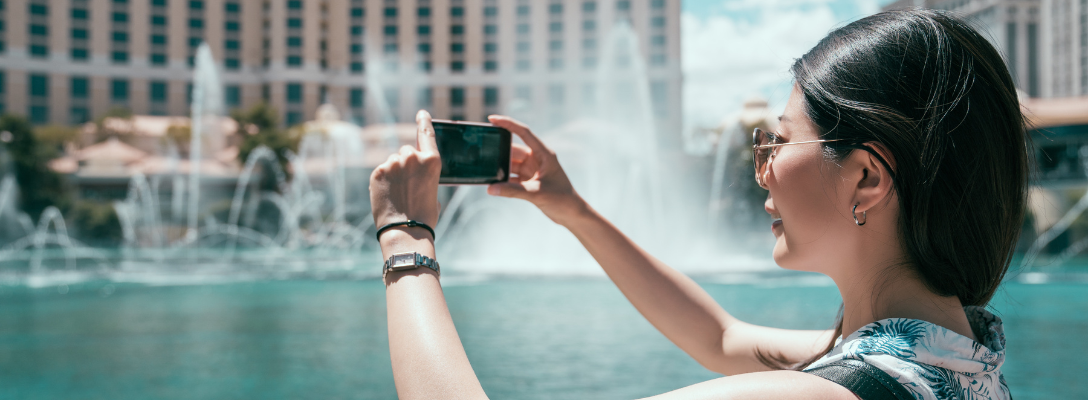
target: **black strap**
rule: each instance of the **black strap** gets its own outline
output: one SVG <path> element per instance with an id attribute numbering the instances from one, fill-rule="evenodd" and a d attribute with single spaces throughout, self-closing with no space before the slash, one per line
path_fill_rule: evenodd
<path id="1" fill-rule="evenodd" d="M 845 359 L 818 366 L 805 372 L 830 380 L 848 389 L 863 400 L 914 400 L 914 396 L 901 384 L 881 369 L 859 360 Z"/>

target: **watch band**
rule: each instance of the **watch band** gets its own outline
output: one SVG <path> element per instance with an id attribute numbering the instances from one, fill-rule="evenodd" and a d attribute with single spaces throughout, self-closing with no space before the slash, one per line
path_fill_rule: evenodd
<path id="1" fill-rule="evenodd" d="M 439 263 L 434 259 L 426 256 L 417 252 L 395 253 L 383 263 L 383 271 L 382 275 L 383 280 L 389 272 L 415 269 L 421 266 L 432 269 L 441 276 Z"/>

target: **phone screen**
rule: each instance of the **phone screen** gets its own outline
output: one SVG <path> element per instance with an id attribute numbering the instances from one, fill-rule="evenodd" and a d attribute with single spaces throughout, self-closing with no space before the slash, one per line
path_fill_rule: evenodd
<path id="1" fill-rule="evenodd" d="M 505 129 L 490 124 L 469 122 L 436 120 L 432 122 L 435 131 L 437 143 L 442 162 L 442 169 L 439 184 L 487 184 L 507 181 L 509 177 L 511 134 Z"/>

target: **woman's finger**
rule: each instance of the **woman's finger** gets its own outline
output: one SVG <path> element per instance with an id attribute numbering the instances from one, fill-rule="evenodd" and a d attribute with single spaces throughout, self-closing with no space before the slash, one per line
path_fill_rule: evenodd
<path id="1" fill-rule="evenodd" d="M 511 160 L 514 162 L 519 162 L 523 161 L 529 157 L 532 151 L 527 147 L 520 144 L 514 143 L 511 147 Z"/>
<path id="2" fill-rule="evenodd" d="M 529 128 L 522 123 L 507 116 L 497 115 L 492 115 L 488 117 L 490 122 L 495 125 L 506 129 L 520 137 L 532 151 L 533 157 L 542 157 L 546 154 L 550 154 L 550 150 L 533 134 Z"/>
<path id="3" fill-rule="evenodd" d="M 416 149 L 413 146 L 409 145 L 404 145 L 399 149 L 398 154 L 404 156 L 408 156 L 412 154 Z"/>
<path id="4" fill-rule="evenodd" d="M 420 110 L 417 114 L 416 118 L 417 126 L 417 145 L 420 151 L 425 152 L 432 152 L 437 155 L 439 152 L 436 141 L 435 131 L 431 122 L 431 115 L 425 110 Z"/>

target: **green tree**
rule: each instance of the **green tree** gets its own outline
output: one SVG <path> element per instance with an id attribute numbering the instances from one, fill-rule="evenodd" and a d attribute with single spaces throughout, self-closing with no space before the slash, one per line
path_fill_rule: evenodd
<path id="1" fill-rule="evenodd" d="M 56 153 L 54 149 L 38 140 L 34 133 L 33 127 L 25 117 L 10 114 L 0 115 L 0 138 L 10 160 L 12 170 L 4 171 L 5 174 L 10 173 L 14 175 L 20 192 L 19 203 L 22 210 L 37 220 L 43 210 L 51 205 L 66 210 L 69 201 L 62 178 L 48 167 L 48 163 Z"/>
<path id="2" fill-rule="evenodd" d="M 287 130 L 283 130 L 278 127 L 279 116 L 275 108 L 262 101 L 247 110 L 236 110 L 232 113 L 232 117 L 238 124 L 238 131 L 235 133 L 243 138 L 239 148 L 238 160 L 244 164 L 254 149 L 262 145 L 267 147 L 277 155 L 277 161 L 285 172 L 288 162 L 287 151 L 297 151 L 299 140 L 298 135 L 293 135 Z"/>
<path id="3" fill-rule="evenodd" d="M 50 153 L 48 156 L 50 159 L 58 157 L 63 153 L 65 144 L 75 142 L 78 138 L 78 129 L 75 127 L 60 125 L 48 125 L 46 126 L 39 126 L 35 128 L 34 134 L 41 145 L 49 149 Z"/>

